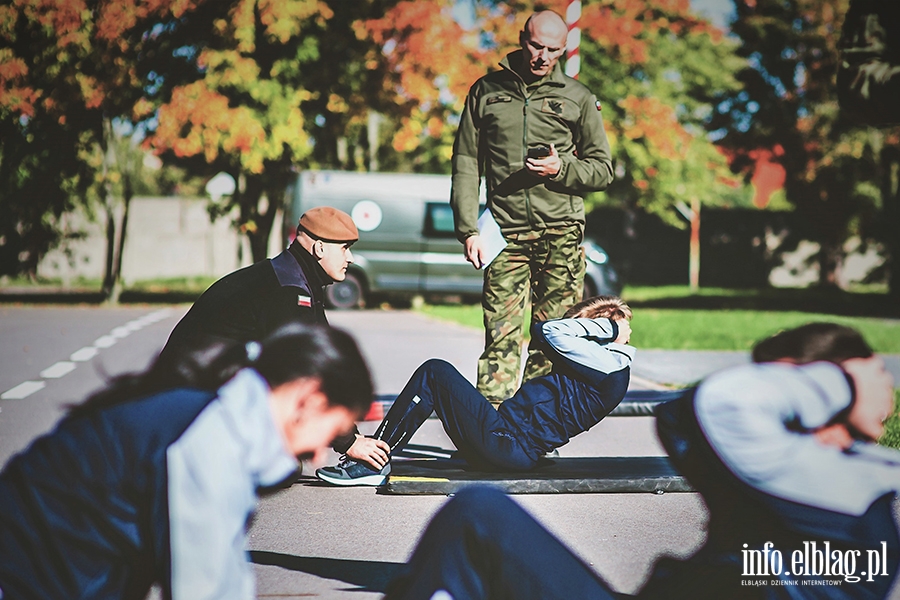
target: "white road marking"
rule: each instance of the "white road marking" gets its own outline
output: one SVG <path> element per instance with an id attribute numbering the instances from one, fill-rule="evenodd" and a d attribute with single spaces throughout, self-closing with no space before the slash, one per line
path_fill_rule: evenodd
<path id="1" fill-rule="evenodd" d="M 145 326 L 137 320 L 132 320 L 123 327 L 127 328 L 130 331 L 136 331 L 141 329 Z"/>
<path id="2" fill-rule="evenodd" d="M 47 379 L 57 379 L 67 374 L 75 369 L 76 367 L 75 363 L 67 361 L 60 361 L 40 372 L 41 377 Z"/>
<path id="3" fill-rule="evenodd" d="M 41 371 L 40 376 L 45 379 L 57 379 L 75 370 L 76 366 L 75 362 L 86 362 L 98 355 L 99 349 L 108 348 L 116 344 L 118 340 L 127 337 L 133 332 L 169 317 L 172 311 L 166 307 L 153 312 L 115 328 L 108 334 L 101 337 L 94 341 L 93 345 L 84 347 L 71 354 L 68 361 L 60 361 Z M 46 381 L 26 381 L 0 394 L 0 399 L 4 400 L 13 399 L 23 399 L 40 390 L 46 386 Z"/>
<path id="4" fill-rule="evenodd" d="M 70 355 L 70 360 L 73 361 L 80 362 L 89 361 L 99 353 L 98 349 L 92 346 L 82 348 Z"/>
<path id="5" fill-rule="evenodd" d="M 95 340 L 94 345 L 95 346 L 102 349 L 111 347 L 117 342 L 116 338 L 110 335 L 105 335 Z"/>
<path id="6" fill-rule="evenodd" d="M 42 381 L 26 381 L 0 395 L 0 399 L 7 400 L 14 400 L 23 399 L 36 392 L 42 389 L 46 386 L 46 382 Z"/>

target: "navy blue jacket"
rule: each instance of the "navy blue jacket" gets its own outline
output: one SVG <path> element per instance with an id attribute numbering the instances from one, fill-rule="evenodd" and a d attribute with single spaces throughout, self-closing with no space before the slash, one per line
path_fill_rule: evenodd
<path id="1" fill-rule="evenodd" d="M 0 593 L 4 600 L 89 599 L 145 599 L 152 583 L 158 583 L 166 600 L 248 600 L 254 597 L 254 576 L 246 555 L 246 523 L 256 506 L 258 489 L 275 485 L 295 473 L 297 463 L 284 446 L 267 401 L 269 387 L 253 369 L 244 369 L 216 392 L 185 389 L 167 391 L 105 407 L 88 408 L 64 418 L 53 432 L 36 440 L 28 449 L 12 458 L 0 475 Z"/>
<path id="2" fill-rule="evenodd" d="M 327 324 L 324 308 L 324 287 L 332 282 L 314 259 L 295 241 L 289 248 L 273 258 L 264 260 L 234 272 L 217 281 L 204 292 L 173 330 L 161 355 L 167 360 L 175 360 L 195 350 L 201 349 L 216 341 L 237 342 L 243 343 L 261 340 L 288 322 L 297 322 Z"/>
<path id="3" fill-rule="evenodd" d="M 570 438 L 590 429 L 614 409 L 624 397 L 629 384 L 632 348 L 612 343 L 618 336 L 618 329 L 614 322 L 607 319 L 561 319 L 537 323 L 532 329 L 532 346 L 541 349 L 554 365 L 551 374 L 535 378 L 524 383 L 514 395 L 502 403 L 498 410 L 501 416 L 522 434 L 518 437 L 526 453 L 535 460 L 544 454 L 567 443 Z M 562 335 L 554 335 L 561 327 L 567 327 Z"/>
<path id="4" fill-rule="evenodd" d="M 324 308 L 325 287 L 333 282 L 313 257 L 295 240 L 290 247 L 271 259 L 264 260 L 234 272 L 213 283 L 200 297 L 175 327 L 160 355 L 160 359 L 174 365 L 183 357 L 217 342 L 236 342 L 243 343 L 262 340 L 281 326 L 291 322 L 314 324 L 328 324 Z M 333 448 L 340 453 L 345 452 L 355 440 L 355 432 L 334 439 Z"/>
<path id="5" fill-rule="evenodd" d="M 0 586 L 6 599 L 81 598 L 87 589 L 89 598 L 144 598 L 153 582 L 170 580 L 166 450 L 216 396 L 212 391 L 180 390 L 137 401 L 127 402 L 87 416 L 64 419 L 52 434 L 38 439 L 27 451 L 12 458 L 0 476 Z"/>
<path id="6" fill-rule="evenodd" d="M 707 542 L 698 553 L 686 560 L 662 559 L 638 597 L 644 600 L 693 600 L 697 598 L 717 598 L 767 600 L 787 600 L 795 598 L 831 600 L 874 600 L 886 597 L 900 565 L 900 540 L 892 515 L 893 493 L 879 497 L 864 514 L 858 516 L 811 506 L 771 495 L 744 483 L 722 462 L 699 426 L 694 406 L 694 389 L 683 397 L 658 406 L 656 412 L 659 437 L 675 465 L 703 496 L 710 512 Z M 771 585 L 772 580 L 821 580 L 829 578 L 814 575 L 754 577 L 745 575 L 744 550 L 761 551 L 769 541 L 784 559 L 784 570 L 791 572 L 793 551 L 804 551 L 804 544 L 814 542 L 820 551 L 828 544 L 832 552 L 860 552 L 855 571 L 857 576 L 867 568 L 867 550 L 885 549 L 888 565 L 881 566 L 889 575 L 870 578 L 863 576 L 856 582 L 843 581 L 840 585 Z M 755 586 L 741 585 L 745 581 L 764 581 L 767 585 Z"/>

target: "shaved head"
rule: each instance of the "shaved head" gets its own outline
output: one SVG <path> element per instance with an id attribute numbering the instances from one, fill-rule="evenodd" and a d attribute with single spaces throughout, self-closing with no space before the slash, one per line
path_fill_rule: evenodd
<path id="1" fill-rule="evenodd" d="M 535 13 L 528 18 L 522 32 L 531 35 L 539 32 L 539 35 L 558 40 L 564 47 L 568 32 L 568 28 L 563 18 L 556 12 L 550 10 L 546 10 Z"/>
<path id="2" fill-rule="evenodd" d="M 534 13 L 527 21 L 520 35 L 520 42 L 523 52 L 523 63 L 519 72 L 525 80 L 529 83 L 546 76 L 553 71 L 559 59 L 565 51 L 568 28 L 564 20 L 559 14 L 549 10 Z"/>

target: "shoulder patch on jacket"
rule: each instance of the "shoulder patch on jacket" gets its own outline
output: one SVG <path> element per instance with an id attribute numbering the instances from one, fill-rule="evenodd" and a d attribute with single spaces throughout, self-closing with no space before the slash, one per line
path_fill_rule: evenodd
<path id="1" fill-rule="evenodd" d="M 545 98 L 540 111 L 558 115 L 562 115 L 564 110 L 565 102 L 564 100 L 555 98 Z"/>
<path id="2" fill-rule="evenodd" d="M 602 109 L 602 107 L 600 101 L 595 99 L 595 106 L 597 111 L 601 111 Z"/>
<path id="3" fill-rule="evenodd" d="M 512 97 L 505 95 L 496 95 L 486 99 L 486 105 L 491 105 L 495 103 L 502 102 L 512 102 Z"/>

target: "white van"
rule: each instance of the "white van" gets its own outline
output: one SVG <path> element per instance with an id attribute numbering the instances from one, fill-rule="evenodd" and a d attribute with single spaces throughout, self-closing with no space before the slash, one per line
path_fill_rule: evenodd
<path id="1" fill-rule="evenodd" d="M 453 216 L 449 203 L 451 180 L 449 175 L 350 172 L 342 171 L 304 171 L 299 174 L 290 192 L 290 202 L 285 214 L 286 227 L 295 228 L 300 215 L 315 206 L 333 206 L 351 215 L 360 232 L 360 239 L 353 247 L 354 263 L 348 271 L 345 281 L 327 287 L 327 300 L 332 308 L 350 308 L 363 306 L 368 295 L 374 293 L 481 295 L 483 274 L 464 259 L 462 244 L 455 239 Z M 587 243 L 588 271 L 586 278 L 586 293 L 619 293 L 618 278 L 608 263 L 606 253 L 595 244 Z"/>

